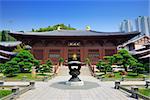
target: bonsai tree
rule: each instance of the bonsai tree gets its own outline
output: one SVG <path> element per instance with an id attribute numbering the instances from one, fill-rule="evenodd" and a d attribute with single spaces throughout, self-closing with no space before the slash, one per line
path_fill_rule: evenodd
<path id="1" fill-rule="evenodd" d="M 99 61 L 96 65 L 98 67 L 96 68 L 100 70 L 103 69 L 104 70 L 104 74 L 107 74 L 107 71 L 111 70 L 111 67 L 106 61 L 100 60 Z"/>
<path id="2" fill-rule="evenodd" d="M 45 73 L 43 72 L 50 72 L 50 74 L 53 70 L 52 69 L 52 62 L 49 60 L 47 60 L 45 64 L 42 64 L 39 68 L 40 73 L 43 74 Z"/>
<path id="3" fill-rule="evenodd" d="M 99 60 L 97 64 L 96 65 L 97 67 L 96 68 L 100 70 L 102 69 L 105 63 L 103 60 Z"/>
<path id="4" fill-rule="evenodd" d="M 144 63 L 144 67 L 146 72 L 149 73 L 150 73 L 150 63 Z"/>
<path id="5" fill-rule="evenodd" d="M 17 62 L 15 61 L 11 61 L 13 60 L 9 61 L 2 65 L 3 66 L 2 71 L 3 74 L 10 77 L 15 76 L 19 71 L 19 67 Z"/>
<path id="6" fill-rule="evenodd" d="M 33 60 L 33 61 L 35 68 L 36 69 L 38 69 L 40 65 L 40 61 L 38 60 Z M 39 70 L 36 70 L 36 72 L 37 71 Z"/>
<path id="7" fill-rule="evenodd" d="M 114 57 L 114 62 L 118 64 L 118 65 L 122 65 L 124 68 L 127 73 L 127 67 L 130 66 L 134 65 L 138 62 L 137 61 L 131 54 L 129 54 L 127 50 L 123 49 L 122 49 L 118 51 L 118 53 L 113 55 Z"/>
<path id="8" fill-rule="evenodd" d="M 104 58 L 107 63 L 110 67 L 114 64 L 115 60 L 115 57 L 113 56 L 105 56 Z"/>
<path id="9" fill-rule="evenodd" d="M 3 64 L 1 62 L 0 64 L 0 74 L 2 72 L 3 68 Z"/>
<path id="10" fill-rule="evenodd" d="M 53 70 L 52 63 L 52 61 L 51 60 L 47 60 L 46 63 L 47 67 L 48 66 L 50 74 Z"/>
<path id="11" fill-rule="evenodd" d="M 142 63 L 137 63 L 133 66 L 135 66 L 133 71 L 137 73 L 137 77 L 138 76 L 140 72 L 145 70 Z"/>
<path id="12" fill-rule="evenodd" d="M 39 68 L 40 73 L 43 74 L 45 73 L 43 72 L 47 72 L 49 70 L 47 65 L 46 64 L 42 64 Z"/>
<path id="13" fill-rule="evenodd" d="M 33 66 L 38 65 L 36 64 L 40 62 L 34 58 L 34 56 L 29 52 L 31 51 L 25 50 L 21 50 L 12 60 L 12 61 L 16 61 L 19 66 L 20 70 L 20 72 L 30 72 L 30 71 L 32 67 Z"/>
<path id="14" fill-rule="evenodd" d="M 88 58 L 86 58 L 85 61 L 86 65 L 90 65 L 91 63 L 90 59 Z"/>

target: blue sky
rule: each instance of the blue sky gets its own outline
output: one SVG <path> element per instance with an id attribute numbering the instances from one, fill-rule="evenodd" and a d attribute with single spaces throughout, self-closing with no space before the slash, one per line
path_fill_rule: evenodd
<path id="1" fill-rule="evenodd" d="M 0 30 L 5 29 L 13 31 L 19 31 L 21 30 L 26 31 L 30 31 L 32 28 L 37 29 L 41 27 L 46 27 L 50 25 L 58 24 L 59 23 L 63 23 L 67 25 L 69 24 L 73 27 L 77 28 L 78 29 L 84 30 L 86 25 L 90 25 L 92 29 L 92 30 L 103 31 L 118 31 L 119 29 L 119 24 L 122 20 L 127 19 L 129 19 L 133 21 L 139 16 L 149 16 L 149 0 L 98 0 L 100 1 L 92 0 L 81 0 L 83 1 L 78 0 L 74 1 L 75 0 L 70 0 L 65 1 L 61 0 L 50 1 L 46 0 L 37 0 L 39 1 L 33 0 L 0 0 Z"/>

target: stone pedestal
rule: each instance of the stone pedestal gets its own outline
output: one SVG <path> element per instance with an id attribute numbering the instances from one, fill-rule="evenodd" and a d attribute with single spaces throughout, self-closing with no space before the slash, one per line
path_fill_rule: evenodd
<path id="1" fill-rule="evenodd" d="M 114 86 L 115 89 L 119 89 L 120 83 L 119 79 L 118 81 L 117 79 L 115 82 L 115 88 Z"/>
<path id="2" fill-rule="evenodd" d="M 131 89 L 132 94 L 131 97 L 138 99 L 138 94 L 137 96 L 138 88 L 137 86 L 132 86 Z"/>
<path id="3" fill-rule="evenodd" d="M 84 85 L 84 82 L 79 79 L 78 75 L 80 75 L 81 63 L 82 62 L 76 61 L 71 61 L 68 63 L 69 71 L 70 69 L 69 73 L 72 77 L 69 79 L 70 80 L 66 82 L 67 85 L 74 86 L 80 86 Z M 78 68 L 73 68 L 73 66 L 76 66 Z"/>
<path id="4" fill-rule="evenodd" d="M 4 85 L 4 81 L 0 81 L 0 86 Z"/>
<path id="5" fill-rule="evenodd" d="M 147 89 L 150 85 L 150 80 L 146 80 L 146 84 L 145 85 Z"/>
<path id="6" fill-rule="evenodd" d="M 35 88 L 35 81 L 30 81 L 29 86 L 30 84 L 32 90 L 33 89 Z"/>
<path id="7" fill-rule="evenodd" d="M 73 81 L 68 81 L 67 80 L 66 85 L 73 86 L 83 86 L 84 84 L 84 82 L 83 81 L 71 82 Z"/>
<path id="8" fill-rule="evenodd" d="M 14 99 L 15 99 L 19 97 L 19 87 L 14 87 L 13 86 L 12 91 L 14 94 L 13 100 Z"/>

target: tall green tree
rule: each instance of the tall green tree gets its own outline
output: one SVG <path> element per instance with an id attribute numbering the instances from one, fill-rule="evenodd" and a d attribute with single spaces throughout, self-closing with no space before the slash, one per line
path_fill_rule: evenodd
<path id="1" fill-rule="evenodd" d="M 2 32 L 1 41 L 6 41 L 6 31 L 3 30 Z"/>
<path id="2" fill-rule="evenodd" d="M 8 30 L 4 30 L 0 32 L 0 41 L 15 41 L 15 38 L 14 38 L 7 33 L 11 32 Z"/>
<path id="3" fill-rule="evenodd" d="M 57 24 L 52 26 L 49 26 L 44 28 L 39 28 L 40 29 L 34 30 L 35 32 L 46 32 L 46 31 L 53 31 L 53 30 L 57 30 L 59 26 L 61 29 L 64 29 L 64 30 L 77 30 L 69 25 L 69 26 L 63 24 Z M 33 31 L 33 30 L 32 31 Z"/>
<path id="4" fill-rule="evenodd" d="M 32 27 L 32 32 L 34 32 L 35 31 Z"/>

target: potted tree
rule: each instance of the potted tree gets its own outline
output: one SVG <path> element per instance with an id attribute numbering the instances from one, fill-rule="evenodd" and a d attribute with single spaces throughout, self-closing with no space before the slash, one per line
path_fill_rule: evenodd
<path id="1" fill-rule="evenodd" d="M 63 64 L 64 60 L 61 56 L 59 59 L 59 65 L 62 66 Z"/>
<path id="2" fill-rule="evenodd" d="M 90 65 L 91 63 L 90 59 L 88 58 L 85 59 L 86 66 Z"/>

